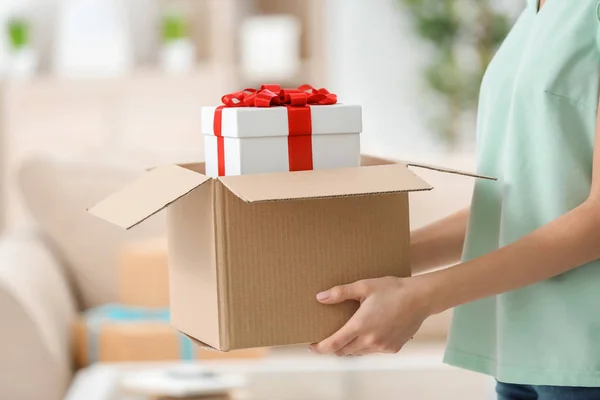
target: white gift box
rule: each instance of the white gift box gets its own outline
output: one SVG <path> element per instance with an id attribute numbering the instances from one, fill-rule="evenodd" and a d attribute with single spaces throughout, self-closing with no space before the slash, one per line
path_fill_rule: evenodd
<path id="1" fill-rule="evenodd" d="M 202 112 L 202 132 L 204 136 L 205 148 L 206 176 L 215 177 L 221 175 L 236 175 L 339 168 L 360 166 L 360 133 L 362 129 L 362 111 L 360 106 L 336 104 L 334 105 L 312 105 L 308 107 L 271 107 L 267 108 L 251 107 L 224 107 L 216 114 L 217 107 L 203 107 Z M 215 118 L 220 119 L 220 132 L 215 132 Z"/>

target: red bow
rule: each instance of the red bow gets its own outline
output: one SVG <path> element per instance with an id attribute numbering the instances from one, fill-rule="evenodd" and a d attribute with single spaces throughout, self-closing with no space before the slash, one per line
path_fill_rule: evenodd
<path id="1" fill-rule="evenodd" d="M 253 89 L 247 89 L 222 96 L 222 102 L 225 107 L 268 107 L 283 106 L 302 107 L 308 105 L 331 105 L 337 103 L 337 95 L 331 93 L 327 90 L 323 88 L 318 90 L 309 85 L 303 85 L 295 89 L 281 89 L 280 85 L 273 84 L 269 85 L 262 85 L 259 90 Z"/>

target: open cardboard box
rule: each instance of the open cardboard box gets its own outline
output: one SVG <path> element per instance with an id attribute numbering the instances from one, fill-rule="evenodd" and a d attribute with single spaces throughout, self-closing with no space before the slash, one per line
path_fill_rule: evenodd
<path id="1" fill-rule="evenodd" d="M 225 351 L 237 349 L 310 343 L 324 339 L 342 326 L 358 308 L 355 302 L 332 306 L 320 305 L 315 298 L 316 293 L 336 285 L 383 276 L 410 276 L 409 192 L 433 189 L 428 183 L 408 169 L 408 165 L 474 177 L 487 178 L 476 174 L 418 164 L 402 163 L 366 156 L 362 160 L 363 167 L 312 171 L 233 176 L 210 178 L 204 175 L 203 164 L 160 166 L 146 173 L 138 180 L 91 208 L 88 212 L 128 230 L 166 207 L 168 224 L 171 324 L 203 346 Z"/>

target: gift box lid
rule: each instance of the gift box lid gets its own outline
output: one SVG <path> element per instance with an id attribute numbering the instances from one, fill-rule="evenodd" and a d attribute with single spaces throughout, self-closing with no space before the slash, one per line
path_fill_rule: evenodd
<path id="1" fill-rule="evenodd" d="M 266 108 L 254 107 L 227 107 L 222 109 L 221 135 L 225 137 L 245 138 L 250 137 L 260 137 L 287 136 L 289 129 L 288 107 L 270 107 Z M 327 134 L 362 133 L 362 107 L 357 105 L 334 104 L 336 105 L 310 105 L 310 115 L 312 131 L 305 133 L 314 135 Z M 215 135 L 214 125 L 215 111 L 218 107 L 202 107 L 202 134 L 207 135 Z"/>

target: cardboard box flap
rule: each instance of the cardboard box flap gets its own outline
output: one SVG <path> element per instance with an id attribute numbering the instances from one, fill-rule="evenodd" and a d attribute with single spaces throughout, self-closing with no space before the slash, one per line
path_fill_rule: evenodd
<path id="1" fill-rule="evenodd" d="M 233 193 L 246 202 L 255 202 L 300 199 L 338 197 L 385 193 L 429 190 L 433 187 L 416 175 L 402 164 L 387 165 L 353 168 L 309 171 L 219 177 L 219 180 Z"/>
<path id="2" fill-rule="evenodd" d="M 204 183 L 210 178 L 186 168 L 174 165 L 164 165 L 153 169 L 143 175 L 136 181 L 125 187 L 89 209 L 89 213 L 125 229 L 129 229 L 148 218 Z"/>
<path id="3" fill-rule="evenodd" d="M 432 170 L 440 172 L 461 175 L 469 177 L 484 179 L 491 180 L 497 180 L 497 178 L 487 176 L 473 173 L 465 171 L 442 167 L 429 164 L 419 163 L 413 162 L 401 161 L 401 163 L 407 166 L 426 169 Z"/>
<path id="4" fill-rule="evenodd" d="M 187 338 L 193 343 L 201 349 L 203 350 L 219 352 L 221 351 L 219 350 L 214 347 L 195 338 L 179 330 L 178 331 L 179 333 Z"/>
<path id="5" fill-rule="evenodd" d="M 410 161 L 403 161 L 379 157 L 366 154 L 362 154 L 361 157 L 361 165 L 364 166 L 383 165 L 394 164 L 403 164 L 410 167 L 421 168 L 446 173 L 456 174 L 476 178 L 491 180 L 497 180 L 496 178 L 464 171 L 428 164 Z"/>

